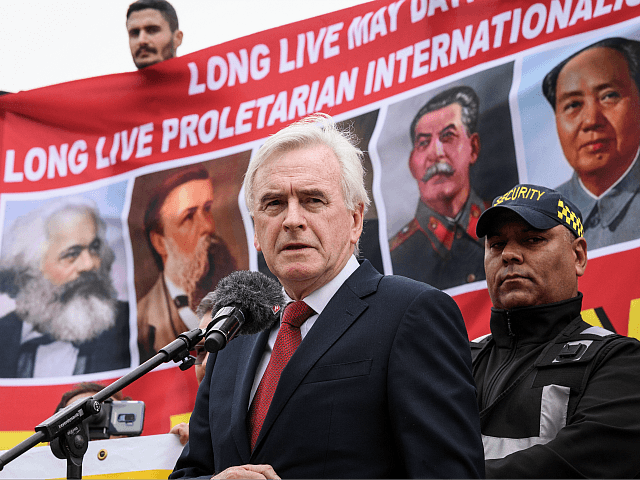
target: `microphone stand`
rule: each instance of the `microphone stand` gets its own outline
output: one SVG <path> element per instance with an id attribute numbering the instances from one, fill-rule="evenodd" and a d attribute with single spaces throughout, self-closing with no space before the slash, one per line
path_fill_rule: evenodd
<path id="1" fill-rule="evenodd" d="M 36 433 L 0 456 L 0 471 L 7 464 L 41 442 L 50 442 L 51 449 L 55 456 L 62 459 L 67 458 L 67 479 L 82 479 L 82 459 L 88 448 L 89 434 L 87 425 L 84 420 L 100 412 L 102 406 L 102 402 L 135 381 L 161 364 L 172 360 L 176 363 L 180 363 L 179 368 L 184 371 L 191 367 L 195 363 L 195 359 L 188 353 L 204 338 L 205 330 L 198 328 L 180 334 L 178 338 L 164 347 L 154 356 L 124 376 L 91 397 L 79 401 L 66 407 L 35 427 Z"/>

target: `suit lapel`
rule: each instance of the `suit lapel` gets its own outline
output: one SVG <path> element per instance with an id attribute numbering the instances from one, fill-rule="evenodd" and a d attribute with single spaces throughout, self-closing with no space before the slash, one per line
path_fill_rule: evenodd
<path id="1" fill-rule="evenodd" d="M 243 337 L 244 342 L 237 356 L 238 359 L 249 359 L 245 363 L 240 360 L 236 373 L 234 393 L 232 405 L 232 416 L 231 421 L 233 437 L 243 462 L 248 463 L 251 455 L 250 446 L 250 442 L 247 430 L 247 415 L 249 406 L 248 402 L 256 371 L 265 349 L 266 344 L 271 330 L 267 330 L 255 335 Z"/>
<path id="2" fill-rule="evenodd" d="M 368 305 L 361 297 L 373 292 L 377 288 L 377 284 L 381 276 L 366 260 L 339 289 L 323 311 L 296 351 L 283 371 L 256 444 L 255 452 L 259 449 L 262 439 L 269 430 L 288 401 L 309 371 L 325 353 L 344 333 L 366 309 Z"/>

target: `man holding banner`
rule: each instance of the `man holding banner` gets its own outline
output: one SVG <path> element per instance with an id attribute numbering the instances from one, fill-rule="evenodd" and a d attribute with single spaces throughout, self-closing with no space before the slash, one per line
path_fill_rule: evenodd
<path id="1" fill-rule="evenodd" d="M 127 20 L 126 24 L 132 58 L 137 68 L 141 69 L 171 58 L 175 58 L 177 48 L 182 44 L 183 32 L 179 28 L 177 13 L 171 4 L 165 0 L 138 0 L 129 6 L 127 13 Z"/>
<path id="2" fill-rule="evenodd" d="M 494 200 L 492 206 L 478 219 L 477 234 L 485 239 L 485 265 L 488 291 L 493 305 L 490 322 L 491 335 L 472 343 L 473 371 L 477 386 L 485 456 L 487 478 L 637 478 L 640 473 L 640 459 L 636 453 L 640 441 L 640 342 L 587 323 L 581 317 L 582 295 L 578 290 L 578 278 L 584 274 L 587 262 L 587 244 L 583 236 L 582 214 L 575 205 L 557 191 L 534 185 L 519 185 Z"/>
<path id="3" fill-rule="evenodd" d="M 244 179 L 245 199 L 255 222 L 254 244 L 282 284 L 288 300 L 280 325 L 259 334 L 240 336 L 216 354 L 210 354 L 190 424 L 190 437 L 171 477 L 175 478 L 219 474 L 221 478 L 429 478 L 467 478 L 483 476 L 483 460 L 467 337 L 462 318 L 453 299 L 433 287 L 402 277 L 380 275 L 367 260 L 360 265 L 354 256 L 360 236 L 368 200 L 361 161 L 362 153 L 322 114 L 292 124 L 269 138 L 252 159 Z"/>
<path id="4" fill-rule="evenodd" d="M 638 159 L 640 142 L 640 42 L 623 38 L 607 38 L 585 48 L 563 61 L 547 74 L 543 82 L 543 91 L 555 112 L 557 131 L 565 157 L 575 172 L 570 180 L 557 187 L 559 191 L 575 202 L 585 215 L 585 237 L 591 249 L 640 238 L 640 227 L 637 220 L 640 216 L 640 163 Z"/>

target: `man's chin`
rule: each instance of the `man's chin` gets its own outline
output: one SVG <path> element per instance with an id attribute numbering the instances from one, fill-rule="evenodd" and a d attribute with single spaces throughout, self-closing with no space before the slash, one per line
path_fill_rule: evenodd
<path id="1" fill-rule="evenodd" d="M 80 343 L 90 340 L 114 326 L 117 307 L 116 295 L 107 272 L 83 272 L 78 278 L 60 286 L 56 286 L 37 272 L 24 285 L 16 297 L 16 311 L 23 321 L 32 325 L 37 332 L 48 334 L 56 340 Z"/>
<path id="2" fill-rule="evenodd" d="M 148 67 L 160 62 L 161 60 L 162 59 L 154 58 L 145 58 L 141 59 L 139 58 L 134 61 L 134 62 L 137 68 L 140 69 Z"/>
<path id="3" fill-rule="evenodd" d="M 79 343 L 83 343 L 94 339 L 102 333 L 115 325 L 116 305 L 116 300 L 102 298 L 95 296 L 78 296 L 64 305 L 60 312 L 58 317 L 53 319 L 47 326 L 48 333 L 57 340 Z"/>
<path id="4" fill-rule="evenodd" d="M 529 291 L 519 289 L 515 289 L 508 292 L 501 292 L 499 299 L 499 308 L 507 310 L 524 307 L 532 306 L 536 304 L 536 297 Z"/>
<path id="5" fill-rule="evenodd" d="M 296 256 L 290 255 L 286 258 L 280 257 L 274 266 L 274 273 L 279 278 L 297 281 L 305 281 L 316 276 L 323 268 L 325 265 L 311 254 L 298 253 Z"/>
<path id="6" fill-rule="evenodd" d="M 428 205 L 440 202 L 452 202 L 460 193 L 460 188 L 450 179 L 443 179 L 443 181 L 439 182 L 430 183 L 426 186 L 422 184 L 420 189 L 422 202 Z"/>

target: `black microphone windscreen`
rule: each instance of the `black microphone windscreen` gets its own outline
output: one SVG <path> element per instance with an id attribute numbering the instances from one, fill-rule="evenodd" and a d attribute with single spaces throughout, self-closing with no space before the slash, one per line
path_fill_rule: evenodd
<path id="1" fill-rule="evenodd" d="M 249 335 L 261 332 L 271 327 L 277 320 L 277 311 L 283 307 L 285 302 L 281 284 L 259 272 L 253 271 L 235 271 L 219 281 L 214 294 L 213 302 L 217 309 L 233 305 L 241 308 L 250 316 L 238 331 L 238 335 Z"/>

